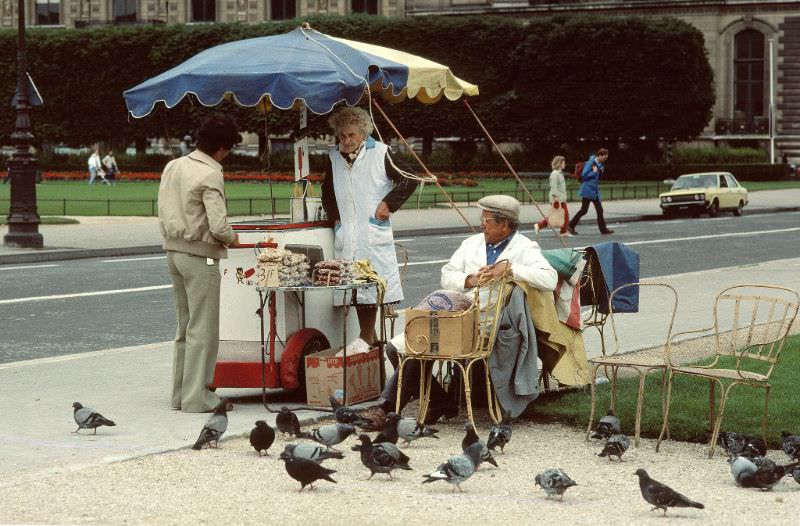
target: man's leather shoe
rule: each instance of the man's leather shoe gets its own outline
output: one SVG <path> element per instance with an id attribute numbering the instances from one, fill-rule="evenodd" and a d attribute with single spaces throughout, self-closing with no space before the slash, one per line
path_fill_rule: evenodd
<path id="1" fill-rule="evenodd" d="M 574 227 L 570 226 L 567 227 L 567 232 L 573 235 L 573 236 L 578 235 L 578 234 Z"/>

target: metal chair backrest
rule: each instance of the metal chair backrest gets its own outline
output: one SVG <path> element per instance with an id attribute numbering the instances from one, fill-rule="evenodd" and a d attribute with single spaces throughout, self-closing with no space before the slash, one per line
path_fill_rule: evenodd
<path id="1" fill-rule="evenodd" d="M 797 316 L 800 303 L 800 295 L 792 289 L 770 285 L 752 285 L 747 284 L 728 287 L 718 294 L 715 300 L 713 312 L 716 354 L 714 364 L 723 356 L 733 356 L 736 360 L 736 369 L 740 370 L 745 363 L 761 362 L 769 364 L 768 377 L 776 363 L 783 348 L 791 327 Z"/>
<path id="2" fill-rule="evenodd" d="M 476 325 L 477 331 L 473 349 L 469 356 L 464 358 L 481 358 L 486 357 L 492 352 L 499 327 L 502 311 L 506 304 L 510 288 L 508 276 L 504 276 L 481 284 L 474 291 L 475 298 L 474 302 L 477 308 Z"/>
<path id="3" fill-rule="evenodd" d="M 610 355 L 621 354 L 620 331 L 617 324 L 619 313 L 615 314 L 612 307 L 615 296 L 622 291 L 634 287 L 648 289 L 652 289 L 659 296 L 653 301 L 640 302 L 640 314 L 646 314 L 649 309 L 656 309 L 664 315 L 664 324 L 657 327 L 651 326 L 647 328 L 649 334 L 664 327 L 668 328 L 663 343 L 664 347 L 669 347 L 672 337 L 678 302 L 678 296 L 676 290 L 670 285 L 664 283 L 650 282 L 637 282 L 619 286 L 609 295 L 609 314 L 614 342 L 614 347 Z M 637 349 L 626 349 L 626 352 L 644 349 L 653 347 L 653 345 L 646 344 Z M 646 315 L 641 318 L 646 319 Z"/>

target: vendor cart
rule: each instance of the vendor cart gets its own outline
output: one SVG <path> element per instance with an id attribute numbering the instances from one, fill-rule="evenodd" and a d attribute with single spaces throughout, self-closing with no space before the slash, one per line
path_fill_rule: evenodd
<path id="1" fill-rule="evenodd" d="M 375 96 L 392 103 L 410 99 L 432 104 L 444 97 L 451 100 L 478 93 L 478 87 L 456 77 L 447 67 L 397 50 L 332 37 L 318 32 L 306 24 L 288 33 L 227 43 L 206 50 L 123 93 L 129 114 L 135 118 L 147 117 L 159 103 L 170 109 L 185 99 L 206 106 L 214 106 L 226 99 L 244 107 L 301 111 L 301 128 L 305 126 L 305 110 L 324 115 L 340 104 L 356 105 L 365 96 L 373 103 Z M 285 288 L 266 289 L 257 287 L 255 253 L 263 243 L 306 255 L 311 263 L 335 258 L 332 225 L 321 218 L 319 206 L 307 206 L 308 164 L 303 154 L 305 142 L 295 144 L 295 180 L 302 186 L 300 206 L 291 205 L 292 216 L 284 219 L 268 219 L 232 225 L 245 247 L 229 250 L 229 258 L 220 262 L 221 283 L 220 350 L 213 386 L 300 389 L 304 382 L 304 357 L 320 350 L 348 345 L 346 334 L 356 334 L 357 320 L 346 315 L 350 306 L 338 307 L 334 299 L 335 290 L 292 290 Z"/>

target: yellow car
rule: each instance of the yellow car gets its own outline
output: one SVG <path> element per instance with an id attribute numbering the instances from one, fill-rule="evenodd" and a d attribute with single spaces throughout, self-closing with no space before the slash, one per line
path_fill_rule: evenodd
<path id="1" fill-rule="evenodd" d="M 707 212 L 710 217 L 717 217 L 721 210 L 731 211 L 736 216 L 742 216 L 744 206 L 748 203 L 748 192 L 735 178 L 730 172 L 708 172 L 680 175 L 668 192 L 660 194 L 660 206 L 664 216 L 671 217 L 680 212 L 685 212 L 698 216 Z"/>

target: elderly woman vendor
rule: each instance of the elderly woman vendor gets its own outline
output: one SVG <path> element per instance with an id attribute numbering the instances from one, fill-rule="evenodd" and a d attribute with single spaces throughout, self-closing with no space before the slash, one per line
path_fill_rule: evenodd
<path id="1" fill-rule="evenodd" d="M 345 107 L 336 112 L 328 121 L 337 139 L 337 144 L 329 150 L 330 165 L 327 169 L 322 186 L 322 203 L 329 219 L 335 223 L 335 257 L 352 260 L 369 259 L 374 270 L 387 282 L 383 304 L 400 302 L 403 298 L 394 243 L 390 215 L 401 207 L 416 188 L 416 181 L 404 177 L 391 167 L 387 155 L 388 147 L 370 137 L 373 127 L 369 114 L 361 108 Z M 375 289 L 359 290 L 357 311 L 361 338 L 371 344 L 376 342 L 375 326 L 377 311 L 377 299 Z"/>

